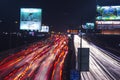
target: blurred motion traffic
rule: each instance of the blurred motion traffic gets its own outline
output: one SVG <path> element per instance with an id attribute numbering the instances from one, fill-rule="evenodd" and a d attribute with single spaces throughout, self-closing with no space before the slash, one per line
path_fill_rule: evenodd
<path id="1" fill-rule="evenodd" d="M 119 80 L 120 78 L 120 58 L 112 53 L 100 47 L 99 47 L 93 43 L 88 41 L 83 38 L 82 39 L 82 48 L 90 48 L 90 57 L 89 62 L 90 60 L 89 67 L 90 67 L 89 72 L 81 72 L 81 79 L 84 80 Z M 74 41 L 76 56 L 76 62 L 79 60 L 77 58 L 78 54 L 76 53 L 78 53 L 78 49 L 76 49 L 80 47 L 79 43 L 80 45 L 81 41 L 80 43 L 81 37 L 77 35 L 74 36 Z M 78 65 L 77 63 L 76 63 L 76 69 Z"/>
<path id="2" fill-rule="evenodd" d="M 63 64 L 66 56 L 68 52 L 68 37 L 65 35 L 51 35 L 51 37 L 43 41 L 38 42 L 33 44 L 29 46 L 25 49 L 11 55 L 7 57 L 0 61 L 0 80 L 62 80 L 62 76 Z"/>

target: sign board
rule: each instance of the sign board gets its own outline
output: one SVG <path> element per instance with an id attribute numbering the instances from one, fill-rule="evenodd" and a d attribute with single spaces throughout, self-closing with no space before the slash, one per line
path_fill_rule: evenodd
<path id="1" fill-rule="evenodd" d="M 67 30 L 68 33 L 73 34 L 78 34 L 79 32 L 79 30 L 74 30 L 70 29 L 72 30 Z"/>
<path id="2" fill-rule="evenodd" d="M 89 71 L 89 48 L 78 48 L 78 67 L 80 71 Z"/>
<path id="3" fill-rule="evenodd" d="M 85 29 L 94 29 L 95 25 L 94 23 L 86 23 L 86 25 L 82 25 L 82 28 Z"/>
<path id="4" fill-rule="evenodd" d="M 32 8 L 21 8 L 20 13 L 20 30 L 32 30 L 30 31 L 36 30 L 40 30 L 41 28 L 41 23 L 42 13 L 42 9 Z"/>
<path id="5" fill-rule="evenodd" d="M 97 27 L 97 29 L 104 29 L 108 30 L 115 29 L 120 29 L 120 21 L 96 21 Z"/>
<path id="6" fill-rule="evenodd" d="M 71 70 L 70 75 L 70 80 L 80 80 L 80 72 L 76 70 Z"/>
<path id="7" fill-rule="evenodd" d="M 49 32 L 49 26 L 42 26 L 41 32 Z"/>
<path id="8" fill-rule="evenodd" d="M 112 20 L 120 20 L 120 6 L 98 6 L 97 4 L 97 15 L 96 20 L 109 20 L 107 21 Z"/>

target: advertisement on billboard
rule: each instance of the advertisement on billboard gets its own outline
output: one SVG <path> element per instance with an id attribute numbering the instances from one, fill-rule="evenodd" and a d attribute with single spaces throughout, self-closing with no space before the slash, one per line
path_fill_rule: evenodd
<path id="1" fill-rule="evenodd" d="M 20 11 L 20 30 L 40 30 L 41 29 L 41 25 L 42 13 L 42 9 L 32 8 L 21 8 Z"/>
<path id="2" fill-rule="evenodd" d="M 94 29 L 95 25 L 94 23 L 87 23 L 84 25 L 82 25 L 82 28 L 85 29 Z"/>
<path id="3" fill-rule="evenodd" d="M 49 26 L 42 26 L 41 32 L 49 32 Z"/>
<path id="4" fill-rule="evenodd" d="M 96 21 L 97 27 L 97 29 L 109 29 L 107 30 L 114 29 L 120 29 L 120 21 Z"/>
<path id="5" fill-rule="evenodd" d="M 120 20 L 120 6 L 97 6 L 97 13 L 96 20 Z"/>
<path id="6" fill-rule="evenodd" d="M 86 29 L 94 29 L 94 25 L 95 27 L 94 23 L 86 23 Z"/>

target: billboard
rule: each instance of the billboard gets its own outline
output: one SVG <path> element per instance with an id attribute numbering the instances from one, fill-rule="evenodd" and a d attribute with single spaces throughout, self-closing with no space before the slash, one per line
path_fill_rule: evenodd
<path id="1" fill-rule="evenodd" d="M 42 9 L 32 8 L 21 8 L 20 11 L 20 30 L 40 30 L 41 28 L 41 23 L 42 13 Z"/>
<path id="2" fill-rule="evenodd" d="M 120 29 L 120 21 L 96 21 L 97 27 L 97 29 L 109 29 L 107 30 L 112 29 Z"/>
<path id="3" fill-rule="evenodd" d="M 85 29 L 94 29 L 95 24 L 93 23 L 87 23 L 84 25 L 82 25 L 82 28 Z"/>
<path id="4" fill-rule="evenodd" d="M 49 32 L 49 26 L 42 26 L 41 31 L 42 32 Z"/>
<path id="5" fill-rule="evenodd" d="M 78 34 L 80 32 L 78 31 L 80 30 L 71 29 L 67 30 L 67 33 L 74 34 Z"/>
<path id="6" fill-rule="evenodd" d="M 97 15 L 96 20 L 120 20 L 120 6 L 97 6 Z"/>

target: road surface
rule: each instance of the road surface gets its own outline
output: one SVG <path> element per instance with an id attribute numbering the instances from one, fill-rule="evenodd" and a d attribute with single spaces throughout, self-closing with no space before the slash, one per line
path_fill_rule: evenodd
<path id="1" fill-rule="evenodd" d="M 90 65 L 89 63 L 90 67 L 89 72 L 81 72 L 81 79 L 84 80 L 120 80 L 120 57 L 118 57 L 107 51 L 97 46 L 90 42 L 85 41 L 87 40 L 82 39 L 82 47 L 86 48 L 90 48 Z M 80 47 L 80 37 L 77 35 L 75 35 L 74 38 L 74 43 L 76 55 L 76 61 L 77 59 L 77 52 L 79 51 L 76 49 Z M 78 68 L 78 64 L 76 62 L 76 69 Z"/>
<path id="2" fill-rule="evenodd" d="M 68 37 L 64 35 L 53 35 L 48 39 L 44 41 L 39 42 L 29 46 L 28 48 L 19 52 L 14 54 L 7 57 L 1 61 L 0 62 L 0 80 L 51 80 L 62 80 L 62 70 L 64 61 L 66 56 L 68 52 Z"/>

